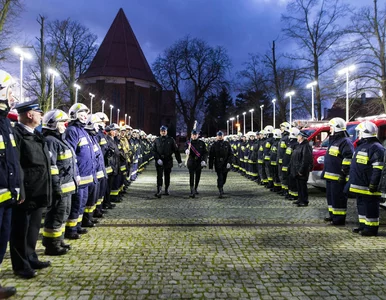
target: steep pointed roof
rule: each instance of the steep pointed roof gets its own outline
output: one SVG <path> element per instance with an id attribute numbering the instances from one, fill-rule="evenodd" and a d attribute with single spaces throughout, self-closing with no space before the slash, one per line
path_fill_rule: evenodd
<path id="1" fill-rule="evenodd" d="M 113 22 L 88 69 L 82 76 L 82 78 L 87 78 L 100 76 L 119 77 L 134 78 L 157 83 L 155 78 L 139 44 L 136 37 L 122 8 L 120 8 Z"/>

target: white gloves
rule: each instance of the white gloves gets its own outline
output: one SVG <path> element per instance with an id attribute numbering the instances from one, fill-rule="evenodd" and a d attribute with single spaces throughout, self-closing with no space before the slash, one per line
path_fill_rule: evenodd
<path id="1" fill-rule="evenodd" d="M 231 167 L 230 163 L 227 163 L 226 168 L 228 169 L 232 168 Z"/>
<path id="2" fill-rule="evenodd" d="M 190 154 L 190 150 L 188 149 L 186 149 L 185 152 L 186 155 L 189 155 Z"/>
<path id="3" fill-rule="evenodd" d="M 157 163 L 159 166 L 163 166 L 163 162 L 160 158 L 159 160 L 158 158 Z"/>
<path id="4" fill-rule="evenodd" d="M 201 161 L 201 167 L 206 167 L 207 166 L 205 161 Z"/>
<path id="5" fill-rule="evenodd" d="M 183 164 L 181 163 L 183 162 L 179 163 L 178 164 L 179 168 L 181 168 Z"/>

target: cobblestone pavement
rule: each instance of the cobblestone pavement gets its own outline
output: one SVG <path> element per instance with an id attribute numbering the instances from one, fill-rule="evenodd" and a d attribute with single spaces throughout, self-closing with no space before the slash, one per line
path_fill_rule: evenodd
<path id="1" fill-rule="evenodd" d="M 155 170 L 152 163 L 130 187 L 124 201 L 108 213 L 99 226 L 91 230 L 79 240 L 71 242 L 73 248 L 68 255 L 57 257 L 44 256 L 40 240 L 37 248 L 41 260 L 52 260 L 53 267 L 39 271 L 37 278 L 29 280 L 18 279 L 13 275 L 8 252 L 2 267 L 0 281 L 3 286 L 17 286 L 18 294 L 14 299 L 321 299 L 386 299 L 386 229 L 382 226 L 379 237 L 362 237 L 350 232 L 356 221 L 355 200 L 349 199 L 348 226 L 339 228 L 325 225 L 322 219 L 326 216 L 326 205 L 323 192 L 310 188 L 310 206 L 303 208 L 294 207 L 292 203 L 232 172 L 225 187 L 226 196 L 223 200 L 218 198 L 215 173 L 204 170 L 197 198 L 190 200 L 187 168 L 174 168 L 172 174 L 171 195 L 155 198 Z M 382 211 L 382 219 L 385 223 L 385 215 Z"/>

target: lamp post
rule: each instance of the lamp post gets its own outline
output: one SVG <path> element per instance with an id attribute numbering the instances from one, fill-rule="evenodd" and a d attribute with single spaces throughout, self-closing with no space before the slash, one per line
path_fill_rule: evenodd
<path id="1" fill-rule="evenodd" d="M 103 114 L 104 112 L 104 110 L 105 100 L 100 101 L 102 102 L 102 110 L 101 110 Z"/>
<path id="2" fill-rule="evenodd" d="M 54 87 L 55 77 L 59 75 L 59 73 L 55 70 L 51 68 L 47 71 L 52 75 L 52 85 L 51 83 L 52 89 L 51 105 L 51 109 L 54 109 Z"/>
<path id="3" fill-rule="evenodd" d="M 236 118 L 236 123 L 237 131 L 237 135 L 239 132 L 240 125 L 239 122 L 239 115 L 237 115 Z"/>
<path id="4" fill-rule="evenodd" d="M 275 115 L 275 107 L 276 99 L 274 99 L 272 100 L 273 112 L 273 127 L 276 128 L 275 125 L 276 116 Z"/>
<path id="5" fill-rule="evenodd" d="M 20 63 L 20 97 L 19 101 L 22 102 L 23 102 L 23 62 L 25 58 L 30 59 L 32 59 L 32 55 L 30 53 L 26 52 L 25 52 L 20 48 L 16 47 L 18 48 L 14 48 L 14 52 L 18 54 L 19 55 Z"/>
<path id="6" fill-rule="evenodd" d="M 311 119 L 313 122 L 315 118 L 314 117 L 314 86 L 318 85 L 317 84 L 317 81 L 314 81 L 310 83 L 305 87 L 310 88 L 311 88 L 312 94 L 312 102 L 311 115 Z"/>
<path id="7" fill-rule="evenodd" d="M 126 126 L 127 114 L 125 114 L 124 119 L 124 123 Z"/>
<path id="8" fill-rule="evenodd" d="M 231 129 L 232 135 L 234 134 L 233 131 L 233 122 L 235 118 L 233 117 L 231 118 L 230 118 L 232 130 Z"/>
<path id="9" fill-rule="evenodd" d="M 112 123 L 112 113 L 113 105 L 110 105 L 110 126 Z"/>
<path id="10" fill-rule="evenodd" d="M 81 88 L 80 85 L 79 85 L 75 83 L 74 85 L 75 91 L 75 103 L 78 103 L 78 90 Z"/>
<path id="11" fill-rule="evenodd" d="M 261 130 L 263 130 L 263 111 L 264 105 L 260 105 L 261 113 Z"/>
<path id="12" fill-rule="evenodd" d="M 243 133 L 245 136 L 246 131 L 245 118 L 246 112 L 243 112 Z"/>
<path id="13" fill-rule="evenodd" d="M 250 109 L 249 111 L 251 114 L 251 131 L 253 131 L 253 115 L 254 109 Z"/>
<path id="14" fill-rule="evenodd" d="M 290 99 L 290 109 L 289 113 L 290 123 L 292 127 L 292 96 L 296 93 L 293 91 L 291 91 L 287 93 L 286 92 L 285 97 L 289 97 Z"/>
<path id="15" fill-rule="evenodd" d="M 130 127 L 131 117 L 132 116 L 129 116 L 128 126 L 129 125 Z"/>
<path id="16" fill-rule="evenodd" d="M 90 99 L 91 97 L 90 104 L 90 112 L 92 115 L 93 109 L 93 99 L 95 96 L 95 94 L 89 93 Z"/>
<path id="17" fill-rule="evenodd" d="M 120 110 L 118 107 L 117 112 L 117 123 L 119 126 L 119 116 Z"/>
<path id="18" fill-rule="evenodd" d="M 338 74 L 341 75 L 346 74 L 346 122 L 350 121 L 349 120 L 349 71 L 353 71 L 355 69 L 355 65 L 351 65 L 351 66 L 345 68 L 339 71 Z"/>
<path id="19" fill-rule="evenodd" d="M 227 120 L 227 137 L 229 134 L 229 120 Z"/>

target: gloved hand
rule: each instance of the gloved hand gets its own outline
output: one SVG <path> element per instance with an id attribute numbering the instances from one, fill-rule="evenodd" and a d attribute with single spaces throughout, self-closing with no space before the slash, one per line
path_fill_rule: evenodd
<path id="1" fill-rule="evenodd" d="M 201 161 L 201 167 L 206 167 L 207 166 L 205 161 Z"/>
<path id="2" fill-rule="evenodd" d="M 159 160 L 158 158 L 157 163 L 159 166 L 163 166 L 163 162 L 160 158 Z"/>
<path id="3" fill-rule="evenodd" d="M 231 167 L 230 163 L 227 163 L 226 168 L 228 169 L 232 168 Z"/>
<path id="4" fill-rule="evenodd" d="M 185 152 L 186 155 L 189 155 L 190 154 L 190 150 L 188 149 L 186 149 Z"/>
<path id="5" fill-rule="evenodd" d="M 183 162 L 179 163 L 178 164 L 179 168 L 181 168 L 183 164 L 181 163 Z"/>
<path id="6" fill-rule="evenodd" d="M 378 186 L 376 185 L 370 184 L 369 187 L 369 191 L 372 193 L 374 193 L 378 191 Z"/>

